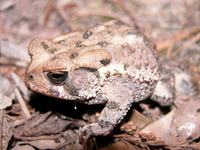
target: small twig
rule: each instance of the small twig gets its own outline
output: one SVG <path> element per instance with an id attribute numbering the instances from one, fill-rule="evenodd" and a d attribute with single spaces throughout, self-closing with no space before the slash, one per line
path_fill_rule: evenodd
<path id="1" fill-rule="evenodd" d="M 117 134 L 119 135 L 114 135 L 115 138 L 127 138 L 132 137 L 132 135 L 122 134 Z"/>
<path id="2" fill-rule="evenodd" d="M 200 26 L 196 26 L 198 27 L 195 27 L 186 32 L 180 32 L 179 30 L 179 32 L 175 34 L 174 38 L 171 39 L 164 42 L 157 42 L 156 45 L 158 51 L 163 51 L 161 50 L 166 49 L 170 47 L 171 44 L 172 46 L 172 44 L 182 40 L 186 38 L 191 36 L 192 34 L 200 32 Z"/>
<path id="3" fill-rule="evenodd" d="M 57 9 L 60 14 L 60 15 L 63 19 L 65 22 L 65 23 L 69 29 L 69 31 L 75 30 L 74 29 L 74 27 L 69 20 L 70 20 L 69 16 L 67 15 L 65 11 L 65 7 L 64 6 L 60 7 L 62 6 L 58 6 L 58 9 Z M 70 4 L 69 3 L 69 5 L 70 5 Z M 67 4 L 67 6 L 68 6 L 68 5 Z"/>
<path id="4" fill-rule="evenodd" d="M 115 13 L 110 10 L 99 9 L 95 10 L 95 11 L 91 9 L 86 9 L 88 10 L 83 10 L 78 12 L 77 15 L 79 18 L 83 17 L 87 17 L 92 15 L 95 16 L 107 17 L 115 19 L 123 22 L 127 24 L 131 25 L 130 22 L 131 21 L 126 20 L 128 19 L 123 16 L 118 15 L 120 14 Z"/>
<path id="5" fill-rule="evenodd" d="M 172 40 L 170 44 L 168 50 L 167 48 L 166 58 L 169 58 L 167 59 L 171 58 L 172 52 L 174 48 L 176 41 L 174 40 Z"/>
<path id="6" fill-rule="evenodd" d="M 55 0 L 50 0 L 47 4 L 46 9 L 45 7 L 44 18 L 44 25 L 47 25 L 48 24 L 50 15 L 53 9 L 55 4 Z"/>
<path id="7" fill-rule="evenodd" d="M 29 111 L 24 101 L 24 100 L 21 95 L 18 89 L 19 88 L 15 88 L 14 92 L 22 108 L 23 113 L 24 111 L 25 116 L 27 119 L 31 118 L 30 112 Z"/>
<path id="8" fill-rule="evenodd" d="M 174 52 L 174 55 L 176 55 L 181 51 L 182 51 L 187 48 L 194 44 L 195 43 L 199 40 L 200 40 L 200 33 L 197 34 L 197 35 L 193 37 L 189 40 L 183 44 L 183 46 L 178 49 L 178 50 Z"/>
<path id="9" fill-rule="evenodd" d="M 46 135 L 35 137 L 26 137 L 16 136 L 15 134 L 15 138 L 28 141 L 41 140 L 54 140 L 59 138 L 63 136 L 60 134 L 56 134 L 58 135 Z"/>
<path id="10" fill-rule="evenodd" d="M 55 150 L 63 149 L 61 148 L 67 145 L 74 143 L 70 141 L 67 141 L 63 143 L 56 147 Z"/>

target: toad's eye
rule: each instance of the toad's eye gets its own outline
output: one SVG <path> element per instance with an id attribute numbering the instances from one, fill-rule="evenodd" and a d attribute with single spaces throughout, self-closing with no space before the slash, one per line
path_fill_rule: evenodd
<path id="1" fill-rule="evenodd" d="M 66 71 L 53 71 L 55 72 L 52 71 L 47 73 L 47 78 L 48 76 L 49 81 L 55 84 L 62 84 L 66 81 L 68 76 L 68 72 Z"/>

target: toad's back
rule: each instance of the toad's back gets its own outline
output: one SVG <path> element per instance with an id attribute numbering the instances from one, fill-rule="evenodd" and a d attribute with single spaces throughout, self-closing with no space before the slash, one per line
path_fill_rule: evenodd
<path id="1" fill-rule="evenodd" d="M 139 32 L 134 28 L 127 25 L 119 21 L 112 21 L 105 24 L 94 27 L 88 30 L 73 32 L 64 36 L 54 38 L 54 42 L 65 45 L 68 53 L 69 57 L 77 56 L 84 56 L 81 54 L 87 53 L 88 57 L 95 58 L 97 59 L 93 60 L 83 57 L 82 58 L 78 57 L 73 60 L 75 64 L 80 62 L 85 65 L 85 67 L 98 69 L 99 73 L 102 75 L 118 74 L 127 75 L 130 77 L 143 81 L 147 81 L 158 80 L 160 73 L 160 66 L 158 62 L 157 54 L 152 44 L 148 42 L 146 38 Z M 96 50 L 104 50 L 108 52 L 107 54 L 103 52 L 98 55 L 86 52 Z M 96 61 L 100 62 L 99 65 Z M 101 55 L 102 57 L 98 56 Z M 103 58 L 106 57 L 107 59 Z"/>

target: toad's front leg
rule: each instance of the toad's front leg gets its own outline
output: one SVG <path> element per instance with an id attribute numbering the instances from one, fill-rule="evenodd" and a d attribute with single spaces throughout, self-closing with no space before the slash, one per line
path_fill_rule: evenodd
<path id="1" fill-rule="evenodd" d="M 82 128 L 81 129 L 82 139 L 85 140 L 89 139 L 91 136 L 106 135 L 110 133 L 113 129 L 123 118 L 124 117 L 131 106 L 132 100 L 131 91 L 129 88 L 121 86 L 122 85 L 108 85 L 103 88 L 103 93 L 102 93 L 104 96 L 105 94 L 108 99 L 108 101 L 105 107 L 102 111 L 97 122 L 87 125 Z"/>

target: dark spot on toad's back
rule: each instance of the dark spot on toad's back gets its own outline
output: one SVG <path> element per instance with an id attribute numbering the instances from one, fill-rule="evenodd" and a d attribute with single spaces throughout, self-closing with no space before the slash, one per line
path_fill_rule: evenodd
<path id="1" fill-rule="evenodd" d="M 81 41 L 77 41 L 76 43 L 76 47 L 82 47 L 82 42 Z"/>
<path id="2" fill-rule="evenodd" d="M 146 68 L 149 66 L 149 61 L 146 61 L 144 64 Z"/>
<path id="3" fill-rule="evenodd" d="M 139 32 L 137 31 L 136 31 L 127 31 L 127 34 L 129 34 L 137 36 L 138 37 L 143 35 Z"/>
<path id="4" fill-rule="evenodd" d="M 97 45 L 100 45 L 102 47 L 107 47 L 108 45 L 109 44 L 105 41 L 100 41 L 102 42 L 98 42 Z"/>
<path id="5" fill-rule="evenodd" d="M 83 34 L 83 38 L 85 39 L 88 39 L 90 35 L 91 36 L 93 33 L 89 30 L 87 31 Z"/>
<path id="6" fill-rule="evenodd" d="M 132 54 L 136 51 L 135 48 L 132 48 L 128 46 L 127 46 L 123 48 L 127 49 L 128 54 Z"/>
<path id="7" fill-rule="evenodd" d="M 129 64 L 125 64 L 124 66 L 124 70 L 126 70 L 131 66 Z"/>
<path id="8" fill-rule="evenodd" d="M 70 56 L 71 59 L 73 59 L 77 57 L 78 55 L 78 53 L 72 53 Z"/>
<path id="9" fill-rule="evenodd" d="M 117 26 L 121 26 L 126 25 L 126 24 L 120 21 L 118 21 L 115 23 Z"/>
<path id="10" fill-rule="evenodd" d="M 111 34 L 113 32 L 111 31 L 107 31 L 107 34 Z"/>
<path id="11" fill-rule="evenodd" d="M 168 78 L 163 78 L 160 80 L 164 83 L 170 82 L 168 81 L 171 79 Z"/>
<path id="12" fill-rule="evenodd" d="M 41 42 L 41 44 L 44 49 L 48 49 L 49 47 L 45 42 Z"/>
<path id="13" fill-rule="evenodd" d="M 108 65 L 110 62 L 110 60 L 108 59 L 103 59 L 99 61 L 104 65 Z"/>
<path id="14" fill-rule="evenodd" d="M 110 74 L 108 73 L 104 76 L 107 78 L 111 77 L 110 76 Z"/>
<path id="15" fill-rule="evenodd" d="M 141 63 L 137 63 L 136 65 L 135 63 L 135 68 L 139 69 L 140 70 L 142 66 L 142 64 Z"/>
<path id="16" fill-rule="evenodd" d="M 49 49 L 48 48 L 48 53 L 49 51 L 52 55 L 53 54 L 57 51 L 59 50 L 54 47 L 53 47 Z"/>

